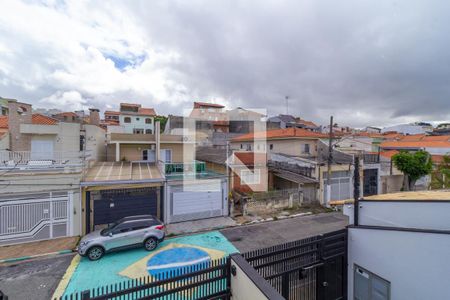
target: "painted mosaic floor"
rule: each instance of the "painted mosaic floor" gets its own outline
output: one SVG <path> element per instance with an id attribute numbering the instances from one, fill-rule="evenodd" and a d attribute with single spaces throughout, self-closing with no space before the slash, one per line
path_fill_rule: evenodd
<path id="1" fill-rule="evenodd" d="M 81 291 L 97 287 L 116 283 L 145 276 L 159 276 L 166 273 L 166 271 L 185 266 L 200 264 L 212 260 L 221 258 L 227 255 L 238 251 L 221 233 L 216 231 L 206 233 L 170 239 L 168 239 L 161 243 L 155 251 L 148 252 L 143 249 L 137 249 L 108 254 L 98 261 L 91 262 L 86 258 L 81 258 L 75 267 L 65 290 L 66 295 L 76 291 Z"/>

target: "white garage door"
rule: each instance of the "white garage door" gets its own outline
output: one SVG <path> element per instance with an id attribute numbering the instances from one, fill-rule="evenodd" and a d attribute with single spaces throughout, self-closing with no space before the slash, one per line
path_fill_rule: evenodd
<path id="1" fill-rule="evenodd" d="M 203 184 L 197 184 L 183 187 L 179 186 L 177 187 L 173 186 L 171 187 L 170 204 L 170 209 L 169 222 L 177 222 L 220 216 L 227 214 L 226 199 L 226 194 L 222 180 L 215 183 Z"/>

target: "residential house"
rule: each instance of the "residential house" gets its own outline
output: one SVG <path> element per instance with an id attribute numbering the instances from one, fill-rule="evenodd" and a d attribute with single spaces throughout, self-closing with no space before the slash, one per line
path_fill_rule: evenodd
<path id="1" fill-rule="evenodd" d="M 107 148 L 108 153 L 106 161 L 99 161 L 89 169 L 81 184 L 83 197 L 82 205 L 84 213 L 82 222 L 84 233 L 105 225 L 121 217 L 136 214 L 146 213 L 156 215 L 166 223 L 171 223 L 224 215 L 228 215 L 228 192 L 226 176 L 207 169 L 205 163 L 195 160 L 195 139 L 189 136 L 179 135 L 160 134 L 159 125 L 157 121 L 154 134 L 112 133 L 108 135 Z"/>
<path id="2" fill-rule="evenodd" d="M 280 114 L 280 115 L 272 117 L 267 120 L 267 128 L 270 129 L 276 129 L 297 128 L 301 128 L 313 131 L 320 131 L 320 126 L 318 126 L 314 123 L 297 117 L 297 118 L 291 115 Z"/>
<path id="3" fill-rule="evenodd" d="M 450 287 L 447 282 L 450 277 L 450 262 L 445 259 L 450 247 L 450 191 L 425 191 L 380 195 L 364 198 L 354 205 L 353 201 L 340 201 L 332 202 L 333 205 L 342 205 L 344 213 L 350 218 L 348 229 L 348 268 L 347 273 L 348 299 L 446 299 L 450 293 Z"/>
<path id="4" fill-rule="evenodd" d="M 108 133 L 142 134 L 154 134 L 154 118 L 157 114 L 153 108 L 145 108 L 141 106 L 141 104 L 124 103 L 120 103 L 120 112 L 112 111 L 105 111 L 105 119 L 101 122 L 103 126 L 108 127 Z"/>
<path id="5" fill-rule="evenodd" d="M 1 184 L 2 194 L 0 198 L 0 219 L 5 221 L 0 223 L 0 245 L 11 244 L 80 234 L 80 217 L 81 212 L 80 189 L 80 182 L 83 175 L 83 167 L 102 157 L 105 146 L 105 131 L 96 125 L 65 122 L 40 114 L 32 113 L 32 105 L 9 99 L 8 103 L 9 109 L 8 116 L 2 116 L 2 122 L 3 138 L 9 139 L 9 146 L 0 150 L 0 168 L 2 172 Z"/>
<path id="6" fill-rule="evenodd" d="M 433 131 L 433 128 L 431 124 L 422 122 L 415 122 L 417 123 L 403 124 L 402 124 L 391 126 L 386 127 L 381 130 L 381 133 L 389 132 L 390 131 L 394 131 L 405 135 L 424 134 Z"/>
<path id="7" fill-rule="evenodd" d="M 326 206 L 325 187 L 328 176 L 328 146 L 320 139 L 326 139 L 328 135 L 299 128 L 291 128 L 287 129 L 278 129 L 244 135 L 231 140 L 231 149 L 235 152 L 267 152 L 269 177 L 268 189 L 277 188 L 282 189 L 286 188 L 299 187 L 303 188 L 305 196 L 312 201 L 318 201 Z M 330 167 L 331 191 L 331 199 L 348 199 L 352 194 L 353 156 L 332 149 L 333 157 Z"/>
<path id="8" fill-rule="evenodd" d="M 189 117 L 197 120 L 196 123 L 198 124 L 203 122 L 208 123 L 212 123 L 212 130 L 215 132 L 229 132 L 229 126 L 228 117 L 223 105 L 219 104 L 200 102 L 194 102 L 194 106 L 189 116 Z M 204 125 L 196 125 L 202 127 Z"/>

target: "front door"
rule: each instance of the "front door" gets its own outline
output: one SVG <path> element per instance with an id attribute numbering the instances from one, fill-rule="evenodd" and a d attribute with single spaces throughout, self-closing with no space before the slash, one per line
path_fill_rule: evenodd
<path id="1" fill-rule="evenodd" d="M 151 162 L 155 162 L 156 157 L 155 156 L 155 150 L 148 149 L 144 149 L 142 152 L 142 160 L 145 161 Z"/>

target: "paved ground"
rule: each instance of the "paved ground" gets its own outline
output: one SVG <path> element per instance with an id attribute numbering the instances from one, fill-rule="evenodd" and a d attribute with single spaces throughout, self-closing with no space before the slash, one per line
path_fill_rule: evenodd
<path id="1" fill-rule="evenodd" d="M 236 222 L 232 218 L 228 217 L 217 217 L 213 218 L 191 221 L 170 224 L 167 225 L 167 232 L 170 236 L 171 234 L 176 235 L 206 231 L 221 229 L 227 227 L 236 225 Z"/>
<path id="2" fill-rule="evenodd" d="M 166 271 L 172 268 L 185 265 L 191 265 L 198 261 L 218 259 L 223 257 L 231 253 L 237 252 L 237 249 L 218 231 L 212 231 L 204 233 L 173 238 L 169 238 L 162 242 L 155 251 L 148 252 L 141 248 L 107 254 L 98 261 L 90 261 L 86 258 L 80 259 L 64 290 L 66 295 L 75 292 L 80 292 L 84 290 L 148 276 L 152 276 L 161 271 Z"/>
<path id="3" fill-rule="evenodd" d="M 48 257 L 35 260 L 6 265 L 0 265 L 0 290 L 6 294 L 11 300 L 20 299 L 28 299 L 33 300 L 50 299 L 59 282 L 64 274 L 72 259 L 75 254 L 69 254 L 52 257 Z"/>
<path id="4" fill-rule="evenodd" d="M 257 249 L 276 245 L 291 241 L 293 241 L 331 231 L 342 229 L 348 224 L 348 218 L 338 211 L 331 213 L 326 213 L 308 216 L 304 216 L 271 222 L 267 222 L 253 225 L 243 226 L 236 227 L 222 230 L 221 232 L 241 252 L 245 252 Z"/>
<path id="5" fill-rule="evenodd" d="M 75 248 L 78 242 L 79 237 L 68 237 L 66 238 L 59 238 L 51 240 L 42 241 L 26 243 L 16 245 L 4 246 L 0 247 L 0 259 L 15 258 L 25 256 L 37 255 L 65 250 L 71 250 Z"/>

